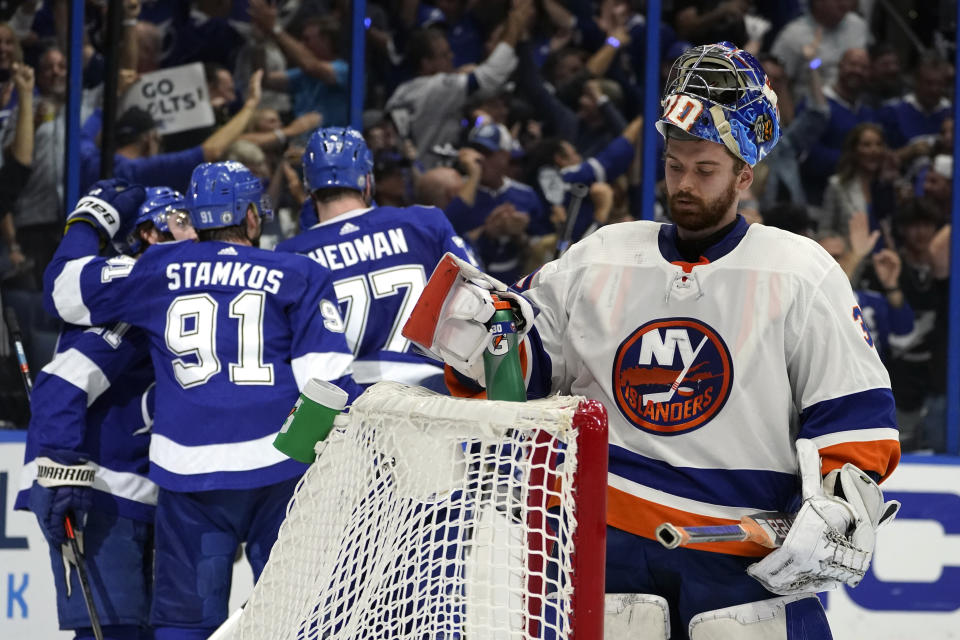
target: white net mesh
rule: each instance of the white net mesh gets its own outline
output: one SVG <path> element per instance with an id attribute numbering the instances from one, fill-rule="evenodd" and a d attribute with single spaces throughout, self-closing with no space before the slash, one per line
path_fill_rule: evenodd
<path id="1" fill-rule="evenodd" d="M 573 535 L 577 524 L 575 509 L 577 442 L 572 423 L 580 398 L 558 397 L 526 404 L 455 399 L 392 383 L 378 383 L 357 400 L 348 416 L 341 416 L 297 490 L 268 563 L 244 611 L 228 637 L 256 639 L 488 640 L 568 637 L 571 621 Z"/>

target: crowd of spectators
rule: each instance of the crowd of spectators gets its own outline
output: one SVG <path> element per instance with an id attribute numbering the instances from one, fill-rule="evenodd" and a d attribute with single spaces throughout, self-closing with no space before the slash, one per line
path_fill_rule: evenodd
<path id="1" fill-rule="evenodd" d="M 471 243 L 489 273 L 513 281 L 551 259 L 565 239 L 575 241 L 599 226 L 640 217 L 641 189 L 656 190 L 656 219 L 668 220 L 661 183 L 642 185 L 638 150 L 642 120 L 645 19 L 642 0 L 371 0 L 367 1 L 364 135 L 375 156 L 376 201 L 388 205 L 427 204 L 443 208 L 456 230 Z M 863 317 L 891 374 L 904 451 L 945 448 L 945 374 L 953 125 L 951 100 L 953 35 L 937 14 L 940 3 L 900 2 L 906 20 L 896 20 L 875 0 L 665 0 L 660 28 L 661 86 L 675 57 L 692 45 L 728 40 L 758 56 L 778 96 L 783 136 L 778 148 L 757 169 L 751 198 L 740 203 L 744 217 L 813 237 L 842 264 L 858 294 Z M 265 182 L 279 214 L 266 230 L 266 248 L 316 222 L 299 169 L 305 139 L 318 125 L 347 125 L 350 90 L 350 3 L 336 0 L 124 0 L 118 86 L 120 100 L 143 73 L 201 61 L 216 124 L 166 136 L 152 114 L 137 108 L 122 110 L 114 124 L 114 174 L 145 185 L 185 189 L 192 169 L 200 162 L 227 159 L 241 161 Z M 63 231 L 67 0 L 0 2 L 0 278 L 4 305 L 15 308 L 26 331 L 31 367 L 38 371 L 50 357 L 58 327 L 39 308 L 40 279 Z M 86 0 L 81 189 L 99 177 L 106 34 L 105 1 Z M 5 426 L 25 425 L 26 408 L 5 334 L 0 342 L 0 418 Z"/>

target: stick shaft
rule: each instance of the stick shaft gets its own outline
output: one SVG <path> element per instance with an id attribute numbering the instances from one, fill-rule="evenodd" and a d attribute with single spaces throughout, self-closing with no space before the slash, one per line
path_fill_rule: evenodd
<path id="1" fill-rule="evenodd" d="M 17 356 L 18 363 L 28 400 L 29 400 L 32 393 L 32 382 L 29 368 L 29 364 L 26 357 L 21 331 L 15 310 L 11 307 L 8 307 L 5 313 L 7 326 L 12 338 Z"/>
<path id="2" fill-rule="evenodd" d="M 68 539 L 76 561 L 76 565 L 82 593 L 96 640 L 104 640 L 104 637 L 95 605 L 86 568 L 85 560 L 80 550 L 74 531 L 74 526 L 72 516 L 68 515 L 65 520 L 65 526 Z"/>
<path id="3" fill-rule="evenodd" d="M 747 541 L 771 548 L 775 548 L 781 546 L 795 517 L 791 514 L 775 512 L 765 512 L 749 516 L 744 516 L 739 524 L 684 527 L 674 525 L 670 523 L 664 523 L 657 528 L 655 534 L 658 540 L 667 548 L 674 548 L 691 544 L 714 542 L 736 542 Z"/>

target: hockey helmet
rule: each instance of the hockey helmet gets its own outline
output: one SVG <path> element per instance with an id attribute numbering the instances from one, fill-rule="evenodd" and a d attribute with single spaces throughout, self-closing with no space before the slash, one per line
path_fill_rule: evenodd
<path id="1" fill-rule="evenodd" d="M 659 132 L 666 138 L 670 132 L 670 127 L 676 127 L 690 135 L 724 145 L 736 156 L 753 166 L 767 155 L 776 144 L 780 136 L 779 115 L 776 94 L 770 86 L 761 65 L 752 55 L 728 42 L 690 48 L 676 60 L 670 72 L 662 102 L 662 114 L 656 125 Z"/>
<path id="2" fill-rule="evenodd" d="M 241 163 L 230 161 L 225 162 L 205 163 L 197 166 L 192 173 L 187 205 L 194 226 L 197 230 L 227 227 L 241 224 L 250 205 L 254 206 L 261 217 L 269 217 L 272 213 L 267 196 L 263 192 L 262 181 Z"/>
<path id="3" fill-rule="evenodd" d="M 363 193 L 373 170 L 373 157 L 362 136 L 357 130 L 349 127 L 328 127 L 317 129 L 309 138 L 303 158 L 304 183 L 309 191 L 333 187 L 353 189 Z"/>

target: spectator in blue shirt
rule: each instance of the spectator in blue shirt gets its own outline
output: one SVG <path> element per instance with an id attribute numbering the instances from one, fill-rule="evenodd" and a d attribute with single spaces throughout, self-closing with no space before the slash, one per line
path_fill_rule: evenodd
<path id="1" fill-rule="evenodd" d="M 916 155 L 924 155 L 928 152 L 945 119 L 951 116 L 952 109 L 950 101 L 946 98 L 948 70 L 946 64 L 938 58 L 925 58 L 919 62 L 915 72 L 914 91 L 901 98 L 890 101 L 881 108 L 879 118 L 884 127 L 887 140 L 891 148 L 900 150 L 901 160 L 905 161 Z"/>
<path id="2" fill-rule="evenodd" d="M 270 72 L 265 79 L 265 87 L 273 90 L 290 92 L 294 117 L 318 110 L 323 116 L 323 126 L 348 126 L 348 94 L 349 66 L 346 61 L 337 57 L 338 39 L 342 26 L 338 21 L 320 17 L 312 17 L 303 21 L 298 37 L 288 34 L 276 19 L 277 9 L 262 0 L 250 0 L 250 9 L 253 22 L 269 37 L 273 39 L 296 68 L 285 71 Z"/>
<path id="3" fill-rule="evenodd" d="M 824 87 L 823 93 L 827 100 L 829 115 L 826 127 L 812 146 L 801 169 L 810 202 L 819 204 L 829 178 L 836 170 L 845 137 L 858 124 L 875 120 L 875 114 L 861 100 L 870 69 L 870 61 L 866 50 L 857 48 L 845 51 L 839 62 L 837 81 L 832 85 Z M 808 108 L 808 100 L 804 99 L 798 106 L 798 113 Z"/>
<path id="4" fill-rule="evenodd" d="M 532 187 L 507 178 L 513 141 L 508 130 L 501 124 L 485 124 L 471 131 L 468 140 L 469 147 L 461 149 L 460 161 L 468 175 L 458 195 L 446 209 L 447 215 L 458 234 L 467 238 L 477 248 L 478 257 L 485 263 L 487 273 L 507 283 L 515 282 L 524 272 L 523 260 L 528 248 L 527 234 L 540 235 L 552 230 L 540 200 Z"/>
<path id="5" fill-rule="evenodd" d="M 116 145 L 113 176 L 144 186 L 166 186 L 186 192 L 194 168 L 200 163 L 218 161 L 230 145 L 245 131 L 259 104 L 261 93 L 260 84 L 262 73 L 258 72 L 252 76 L 244 105 L 233 118 L 207 138 L 202 144 L 185 150 L 171 153 L 160 153 L 160 135 L 155 121 L 149 113 L 137 107 L 132 107 L 122 114 L 115 124 Z M 85 140 L 81 143 L 81 191 L 85 192 L 99 177 L 100 150 L 93 141 L 100 128 L 99 116 L 95 113 L 84 125 Z"/>

